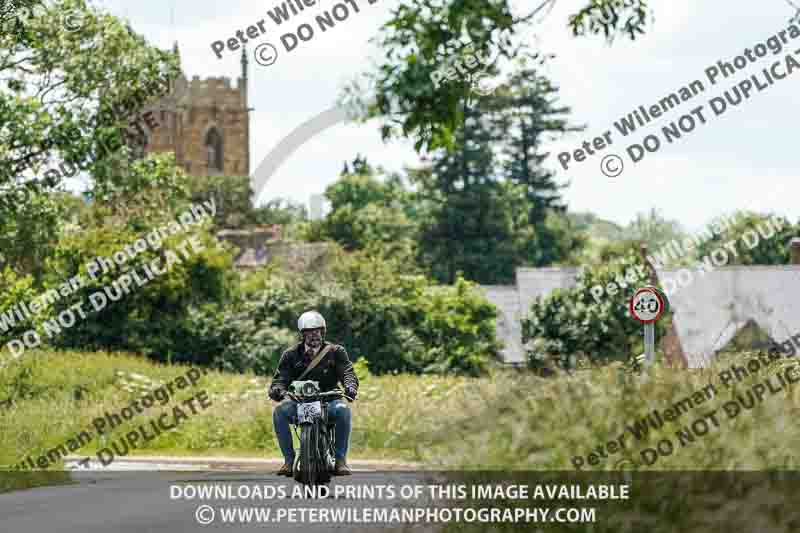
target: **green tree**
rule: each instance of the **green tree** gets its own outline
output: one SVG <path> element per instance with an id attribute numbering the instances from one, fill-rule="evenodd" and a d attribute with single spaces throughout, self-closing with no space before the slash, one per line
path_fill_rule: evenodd
<path id="1" fill-rule="evenodd" d="M 573 223 L 565 214 L 555 210 L 547 210 L 544 222 L 537 225 L 521 224 L 522 228 L 516 235 L 519 264 L 527 266 L 577 265 L 587 243 L 587 238 L 584 234 L 577 230 Z"/>
<path id="2" fill-rule="evenodd" d="M 364 120 L 378 117 L 382 119 L 381 133 L 384 140 L 398 136 L 412 138 L 418 151 L 454 146 L 457 129 L 465 117 L 460 103 L 465 93 L 461 85 L 444 83 L 435 88 L 431 75 L 469 43 L 477 51 L 488 57 L 511 59 L 524 47 L 514 42 L 520 33 L 525 34 L 530 31 L 530 24 L 544 9 L 553 5 L 555 0 L 546 0 L 519 17 L 514 17 L 508 0 L 490 0 L 479 2 L 453 2 L 449 0 L 411 0 L 403 3 L 383 26 L 374 41 L 385 53 L 385 59 L 377 67 L 377 71 L 366 76 L 375 89 L 375 100 L 367 103 L 360 80 L 346 89 L 341 101 L 350 101 Z M 646 28 L 647 0 L 633 0 L 622 5 L 618 0 L 591 0 L 568 20 L 574 35 L 589 35 L 604 34 L 608 41 L 623 33 L 633 39 Z"/>
<path id="3" fill-rule="evenodd" d="M 791 224 L 786 217 L 745 211 L 740 211 L 730 216 L 735 222 L 725 228 L 717 219 L 710 225 L 715 230 L 711 239 L 703 241 L 696 249 L 696 257 L 700 259 L 718 249 L 724 249 L 725 243 L 736 242 L 736 254 L 732 253 L 728 255 L 730 265 L 785 265 L 790 263 L 791 255 L 789 247 L 790 240 L 795 237 L 800 237 L 800 224 Z"/>
<path id="4" fill-rule="evenodd" d="M 559 134 L 576 129 L 567 125 L 564 115 L 570 109 L 556 107 L 556 89 L 529 67 L 526 61 L 520 61 L 518 70 L 492 94 L 478 98 L 473 104 L 464 104 L 467 120 L 457 132 L 455 150 L 442 150 L 429 171 L 412 174 L 420 185 L 419 192 L 426 210 L 422 220 L 423 232 L 421 238 L 422 261 L 439 281 L 452 282 L 458 270 L 468 279 L 487 284 L 514 283 L 515 268 L 522 265 L 539 266 L 571 261 L 585 242 L 563 217 L 566 208 L 561 202 L 559 185 L 555 183 L 553 174 L 541 166 L 547 155 L 540 152 L 542 136 L 549 133 Z"/>
<path id="5" fill-rule="evenodd" d="M 0 31 L 0 72 L 3 78 L 3 89 L 0 93 L 0 123 L 4 125 L 0 134 L 0 187 L 18 187 L 25 182 L 33 189 L 55 189 L 66 175 L 52 167 L 41 175 L 44 168 L 59 160 L 64 164 L 92 171 L 107 163 L 100 155 L 109 141 L 119 141 L 131 115 L 137 113 L 146 102 L 164 91 L 168 83 L 177 73 L 177 60 L 171 53 L 148 46 L 144 38 L 134 33 L 128 24 L 88 6 L 84 0 L 60 0 L 41 5 L 35 9 L 17 9 L 12 19 L 4 12 L 4 31 Z M 70 13 L 73 21 L 80 21 L 80 28 L 71 31 L 61 23 L 64 13 Z M 11 203 L 2 207 L 14 212 L 21 203 Z M 38 180 L 23 175 L 29 169 Z M 38 2 L 21 2 L 29 6 Z"/>
<path id="6" fill-rule="evenodd" d="M 421 255 L 420 260 L 437 280 L 444 283 L 454 283 L 459 272 L 468 280 L 489 284 L 513 282 L 515 259 L 512 213 L 508 208 L 508 189 L 498 180 L 495 168 L 495 158 L 489 143 L 493 140 L 484 109 L 478 105 L 468 109 L 466 121 L 458 131 L 456 150 L 442 150 L 433 157 L 429 172 L 417 174 L 419 193 L 431 208 L 422 222 L 419 242 Z"/>
<path id="7" fill-rule="evenodd" d="M 175 228 L 175 218 L 188 209 L 190 202 L 188 178 L 175 164 L 173 154 L 154 154 L 146 159 L 132 161 L 125 175 L 99 182 L 86 195 L 90 201 L 81 214 L 79 228 L 67 228 L 59 234 L 52 251 L 43 263 L 44 271 L 43 291 L 56 291 L 59 296 L 48 310 L 51 324 L 57 324 L 55 317 L 80 304 L 85 314 L 70 328 L 51 327 L 43 338 L 56 346 L 86 349 L 115 349 L 139 352 L 159 360 L 209 362 L 195 359 L 185 349 L 189 308 L 211 302 L 222 303 L 228 299 L 235 281 L 231 254 L 210 232 L 210 224 L 177 235 L 153 237 L 153 229 L 171 224 Z M 89 265 L 98 257 L 110 258 L 149 235 L 143 249 L 136 248 L 135 257 L 127 259 L 124 265 L 89 273 Z M 150 280 L 140 286 L 138 281 L 126 290 L 121 288 L 123 276 L 136 272 L 139 280 Z M 70 287 L 64 282 L 80 274 L 85 285 Z M 97 308 L 99 295 L 107 295 L 107 305 Z M 152 260 L 160 263 L 159 270 L 149 270 Z M 186 240 L 191 234 L 195 240 L 190 243 Z M 176 251 L 182 245 L 183 252 Z"/>
<path id="8" fill-rule="evenodd" d="M 223 303 L 230 298 L 236 280 L 232 255 L 208 231 L 208 225 L 155 241 L 148 241 L 148 246 L 121 266 L 89 273 L 88 266 L 96 257 L 112 258 L 115 253 L 143 238 L 167 220 L 173 220 L 176 213 L 164 212 L 147 218 L 144 222 L 135 214 L 125 222 L 113 222 L 107 207 L 98 204 L 97 210 L 106 212 L 107 216 L 94 216 L 99 223 L 62 238 L 48 266 L 46 289 L 58 290 L 66 280 L 80 274 L 85 281 L 85 285 L 72 292 L 65 292 L 53 305 L 52 318 L 81 303 L 87 316 L 78 320 L 73 327 L 63 329 L 52 338 L 44 336 L 51 344 L 70 348 L 136 351 L 159 361 L 209 363 L 211 359 L 198 359 L 186 343 L 190 330 L 190 309 L 210 303 Z M 131 283 L 128 291 L 124 291 L 119 284 L 122 275 L 136 272 L 140 280 L 148 279 L 147 270 L 157 260 L 159 271 L 145 284 Z M 101 304 L 97 293 L 105 296 L 106 304 Z M 169 254 L 179 259 L 171 264 Z M 195 239 L 191 245 L 184 244 L 191 237 Z M 186 252 L 178 253 L 180 246 Z"/>
<path id="9" fill-rule="evenodd" d="M 501 141 L 501 154 L 505 157 L 503 168 L 506 178 L 522 187 L 524 197 L 529 206 L 528 221 L 531 225 L 543 223 L 549 209 L 564 213 L 567 209 L 561 202 L 560 191 L 568 186 L 555 183 L 553 172 L 543 168 L 542 164 L 549 154 L 541 152 L 542 136 L 583 130 L 585 128 L 568 125 L 566 116 L 571 110 L 567 107 L 555 107 L 559 91 L 533 67 L 528 65 L 525 57 L 519 61 L 520 67 L 491 99 L 495 112 L 495 122 L 500 134 L 497 139 Z"/>
<path id="10" fill-rule="evenodd" d="M 193 202 L 207 201 L 213 199 L 217 209 L 215 216 L 215 227 L 220 228 L 240 228 L 252 221 L 254 214 L 252 199 L 253 193 L 249 177 L 242 176 L 207 175 L 209 176 L 193 176 L 189 178 L 189 186 Z"/>
<path id="11" fill-rule="evenodd" d="M 624 2 L 617 0 L 593 0 L 569 17 L 568 23 L 574 36 L 603 35 L 609 44 L 613 42 L 618 35 L 625 35 L 634 41 L 637 35 L 644 34 L 647 23 L 647 15 L 651 13 L 646 0 L 628 0 Z M 547 0 L 543 5 L 554 4 L 556 0 Z"/>
<path id="12" fill-rule="evenodd" d="M 413 261 L 416 244 L 414 238 L 417 228 L 400 209 L 373 203 L 359 209 L 354 209 L 350 206 L 343 207 L 331 213 L 324 221 L 325 235 L 340 244 L 347 250 L 364 250 L 370 253 L 391 256 L 402 256 Z"/>
<path id="13" fill-rule="evenodd" d="M 547 79 L 539 75 L 535 65 L 542 65 L 545 59 L 537 56 L 527 56 L 519 59 L 509 79 L 487 98 L 496 135 L 495 139 L 502 162 L 501 171 L 511 188 L 510 195 L 520 197 L 513 205 L 516 248 L 517 252 L 516 265 L 542 266 L 571 261 L 584 244 L 584 240 L 565 217 L 566 207 L 562 202 L 560 191 L 568 185 L 556 184 L 553 173 L 542 166 L 549 154 L 541 152 L 542 136 L 583 130 L 583 127 L 568 125 L 566 116 L 571 110 L 567 107 L 557 107 L 558 91 Z"/>
<path id="14" fill-rule="evenodd" d="M 176 163 L 174 153 L 153 153 L 146 158 L 133 161 L 124 172 L 109 174 L 107 179 L 99 180 L 85 195 L 92 203 L 106 209 L 95 209 L 92 214 L 101 218 L 94 220 L 98 224 L 127 224 L 134 228 L 147 229 L 154 219 L 161 220 L 166 214 L 179 212 L 189 207 L 193 199 L 190 194 L 190 178 Z"/>
<path id="15" fill-rule="evenodd" d="M 284 225 L 283 236 L 291 233 L 290 228 L 308 220 L 307 209 L 301 204 L 282 198 L 275 198 L 258 207 L 253 206 L 252 199 L 254 195 L 250 177 L 242 176 L 207 175 L 209 176 L 190 176 L 188 185 L 193 203 L 214 200 L 217 210 L 215 217 L 215 228 L 237 229 L 253 225 Z"/>
<path id="16" fill-rule="evenodd" d="M 432 287 L 425 291 L 421 302 L 417 336 L 426 347 L 413 361 L 418 370 L 427 373 L 453 373 L 477 377 L 485 373 L 491 360 L 499 354 L 500 344 L 495 337 L 497 309 L 475 290 L 475 285 L 459 277 L 452 287 Z"/>
<path id="17" fill-rule="evenodd" d="M 370 204 L 401 207 L 404 200 L 404 192 L 401 184 L 398 184 L 396 180 L 385 180 L 375 171 L 368 167 L 366 172 L 355 172 L 343 175 L 326 189 L 325 196 L 331 205 L 331 213 L 346 206 L 356 210 L 363 208 Z"/>
<path id="18" fill-rule="evenodd" d="M 363 157 L 358 153 L 352 162 L 353 170 L 351 171 L 348 163 L 346 160 L 340 176 L 343 176 L 351 174 L 364 175 L 370 176 L 375 174 L 375 170 L 367 161 L 365 157 Z"/>
<path id="19" fill-rule="evenodd" d="M 380 177 L 377 171 L 357 157 L 353 162 L 353 173 L 343 175 L 326 189 L 325 195 L 331 204 L 331 211 L 320 225 L 321 233 L 320 237 L 336 241 L 347 250 L 363 250 L 385 256 L 402 257 L 412 262 L 415 254 L 417 227 L 415 223 L 407 214 L 410 196 L 399 176 Z"/>
<path id="20" fill-rule="evenodd" d="M 14 215 L 0 216 L 0 269 L 7 268 L 13 269 L 20 276 L 31 275 L 34 286 L 41 287 L 41 282 L 46 269 L 45 262 L 54 249 L 64 225 L 70 221 L 73 214 L 70 209 L 75 206 L 64 200 L 62 195 L 69 193 L 37 192 L 28 196 L 29 200 L 17 206 Z"/>
<path id="21" fill-rule="evenodd" d="M 270 325 L 295 331 L 296 320 L 301 312 L 311 308 L 319 310 L 328 321 L 328 339 L 345 345 L 353 358 L 366 358 L 372 371 L 382 374 L 390 372 L 482 374 L 499 350 L 495 327 L 496 310 L 473 285 L 459 279 L 454 286 L 437 286 L 421 275 L 409 273 L 406 263 L 398 259 L 381 257 L 361 251 L 346 253 L 335 249 L 325 271 L 297 273 L 276 270 L 255 275 L 264 280 L 254 288 L 255 299 L 261 303 L 253 315 L 269 321 Z"/>
<path id="22" fill-rule="evenodd" d="M 0 346 L 4 346 L 13 339 L 21 337 L 28 330 L 36 327 L 38 322 L 35 316 L 33 324 L 28 320 L 22 320 L 14 313 L 14 309 L 22 302 L 30 302 L 38 295 L 34 285 L 33 277 L 29 275 L 19 276 L 9 265 L 0 269 Z"/>
<path id="23" fill-rule="evenodd" d="M 185 353 L 192 354 L 195 361 L 206 362 L 215 368 L 232 373 L 242 373 L 251 371 L 259 375 L 269 376 L 276 370 L 282 352 L 297 338 L 295 330 L 279 326 L 276 317 L 263 311 L 271 304 L 271 293 L 264 293 L 256 297 L 239 302 L 209 303 L 189 307 L 185 330 L 187 334 L 182 346 Z"/>

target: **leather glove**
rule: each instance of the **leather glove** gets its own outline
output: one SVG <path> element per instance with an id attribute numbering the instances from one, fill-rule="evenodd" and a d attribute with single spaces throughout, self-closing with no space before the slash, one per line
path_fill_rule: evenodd
<path id="1" fill-rule="evenodd" d="M 269 390 L 269 396 L 273 401 L 279 402 L 283 400 L 286 395 L 286 391 L 281 388 L 274 387 Z"/>
<path id="2" fill-rule="evenodd" d="M 345 395 L 349 397 L 354 400 L 355 400 L 357 395 L 357 391 L 355 388 L 349 387 L 345 389 Z"/>

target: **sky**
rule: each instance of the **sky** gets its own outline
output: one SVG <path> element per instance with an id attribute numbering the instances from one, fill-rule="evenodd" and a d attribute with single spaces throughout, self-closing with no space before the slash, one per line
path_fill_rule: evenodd
<path id="1" fill-rule="evenodd" d="M 570 121 L 587 129 L 547 142 L 543 148 L 551 154 L 544 166 L 554 170 L 557 182 L 570 184 L 562 193 L 570 211 L 589 211 L 622 225 L 654 207 L 689 231 L 698 231 L 714 217 L 744 208 L 780 214 L 797 221 L 800 211 L 791 198 L 800 198 L 800 161 L 796 156 L 800 111 L 800 69 L 715 117 L 708 102 L 742 81 L 781 61 L 780 72 L 786 72 L 785 55 L 790 54 L 800 62 L 800 38 L 791 41 L 779 55 L 769 55 L 712 85 L 704 72 L 719 61 L 729 61 L 787 28 L 794 9 L 784 0 L 730 2 L 723 0 L 653 0 L 654 20 L 646 34 L 632 42 L 622 36 L 610 46 L 600 37 L 573 38 L 567 26 L 568 16 L 585 4 L 587 0 L 559 0 L 554 8 L 526 34 L 542 51 L 556 55 L 542 71 L 559 89 L 559 104 L 571 107 Z M 352 0 L 360 9 L 324 32 L 319 31 L 286 53 L 280 37 L 340 2 L 324 0 L 277 27 L 266 13 L 281 2 L 246 2 L 242 0 L 96 0 L 93 4 L 128 20 L 154 45 L 168 49 L 177 40 L 186 77 L 230 76 L 234 81 L 240 74 L 240 51 L 225 50 L 221 60 L 212 52 L 211 42 L 234 37 L 237 31 L 264 19 L 266 32 L 249 42 L 250 63 L 249 90 L 251 111 L 251 171 L 297 126 L 334 106 L 344 84 L 372 68 L 382 53 L 369 42 L 388 19 L 398 0 Z M 345 160 L 351 160 L 359 153 L 389 171 L 400 171 L 421 161 L 411 141 L 382 142 L 376 121 L 361 124 L 340 123 L 321 132 L 299 147 L 272 175 L 258 202 L 281 196 L 306 204 L 311 194 L 319 194 L 337 178 Z M 613 124 L 642 104 L 647 108 L 696 80 L 703 82 L 704 92 L 626 137 Z M 672 143 L 666 143 L 661 129 L 702 104 L 705 122 Z M 558 154 L 572 151 L 611 130 L 611 145 L 564 170 L 557 160 Z M 652 134 L 662 138 L 661 148 L 634 164 L 625 149 Z M 262 66 L 253 61 L 253 49 L 264 41 L 273 44 L 279 52 L 274 65 Z M 612 153 L 621 157 L 625 168 L 618 177 L 608 177 L 601 172 L 601 160 Z M 537 2 L 512 3 L 515 15 L 523 15 Z"/>

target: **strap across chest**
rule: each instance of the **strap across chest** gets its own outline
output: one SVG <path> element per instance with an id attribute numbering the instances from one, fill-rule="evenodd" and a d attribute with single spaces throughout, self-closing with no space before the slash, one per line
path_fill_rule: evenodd
<path id="1" fill-rule="evenodd" d="M 314 369 L 325 356 L 333 347 L 333 344 L 327 344 L 311 362 L 301 375 L 295 380 L 301 381 L 310 371 Z"/>

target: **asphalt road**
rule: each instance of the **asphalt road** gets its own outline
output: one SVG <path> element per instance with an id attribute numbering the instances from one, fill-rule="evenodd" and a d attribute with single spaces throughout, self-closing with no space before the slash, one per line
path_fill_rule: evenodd
<path id="1" fill-rule="evenodd" d="M 336 510 L 351 508 L 363 513 L 365 509 L 392 509 L 405 506 L 431 508 L 438 504 L 427 497 L 403 499 L 398 496 L 401 486 L 423 485 L 434 482 L 433 473 L 377 470 L 381 463 L 369 462 L 370 469 L 353 460 L 354 475 L 334 478 L 330 486 L 332 493 L 338 487 L 353 486 L 353 490 L 376 490 L 379 485 L 395 487 L 395 498 L 360 498 L 354 493 L 325 498 L 291 496 L 296 483 L 291 479 L 271 474 L 276 465 L 251 462 L 238 465 L 230 462 L 213 464 L 205 471 L 159 471 L 154 468 L 171 468 L 166 462 L 150 463 L 148 472 L 133 470 L 137 463 L 121 464 L 118 471 L 85 470 L 72 472 L 73 484 L 39 488 L 0 494 L 0 531 L 12 533 L 143 533 L 250 530 L 321 532 L 413 531 L 435 531 L 435 526 L 424 523 L 409 524 L 345 523 L 333 517 L 313 519 L 311 513 L 323 509 Z M 192 492 L 217 485 L 238 499 L 220 499 L 213 493 L 202 499 Z M 262 519 L 241 515 L 223 516 L 227 509 L 261 509 Z"/>

